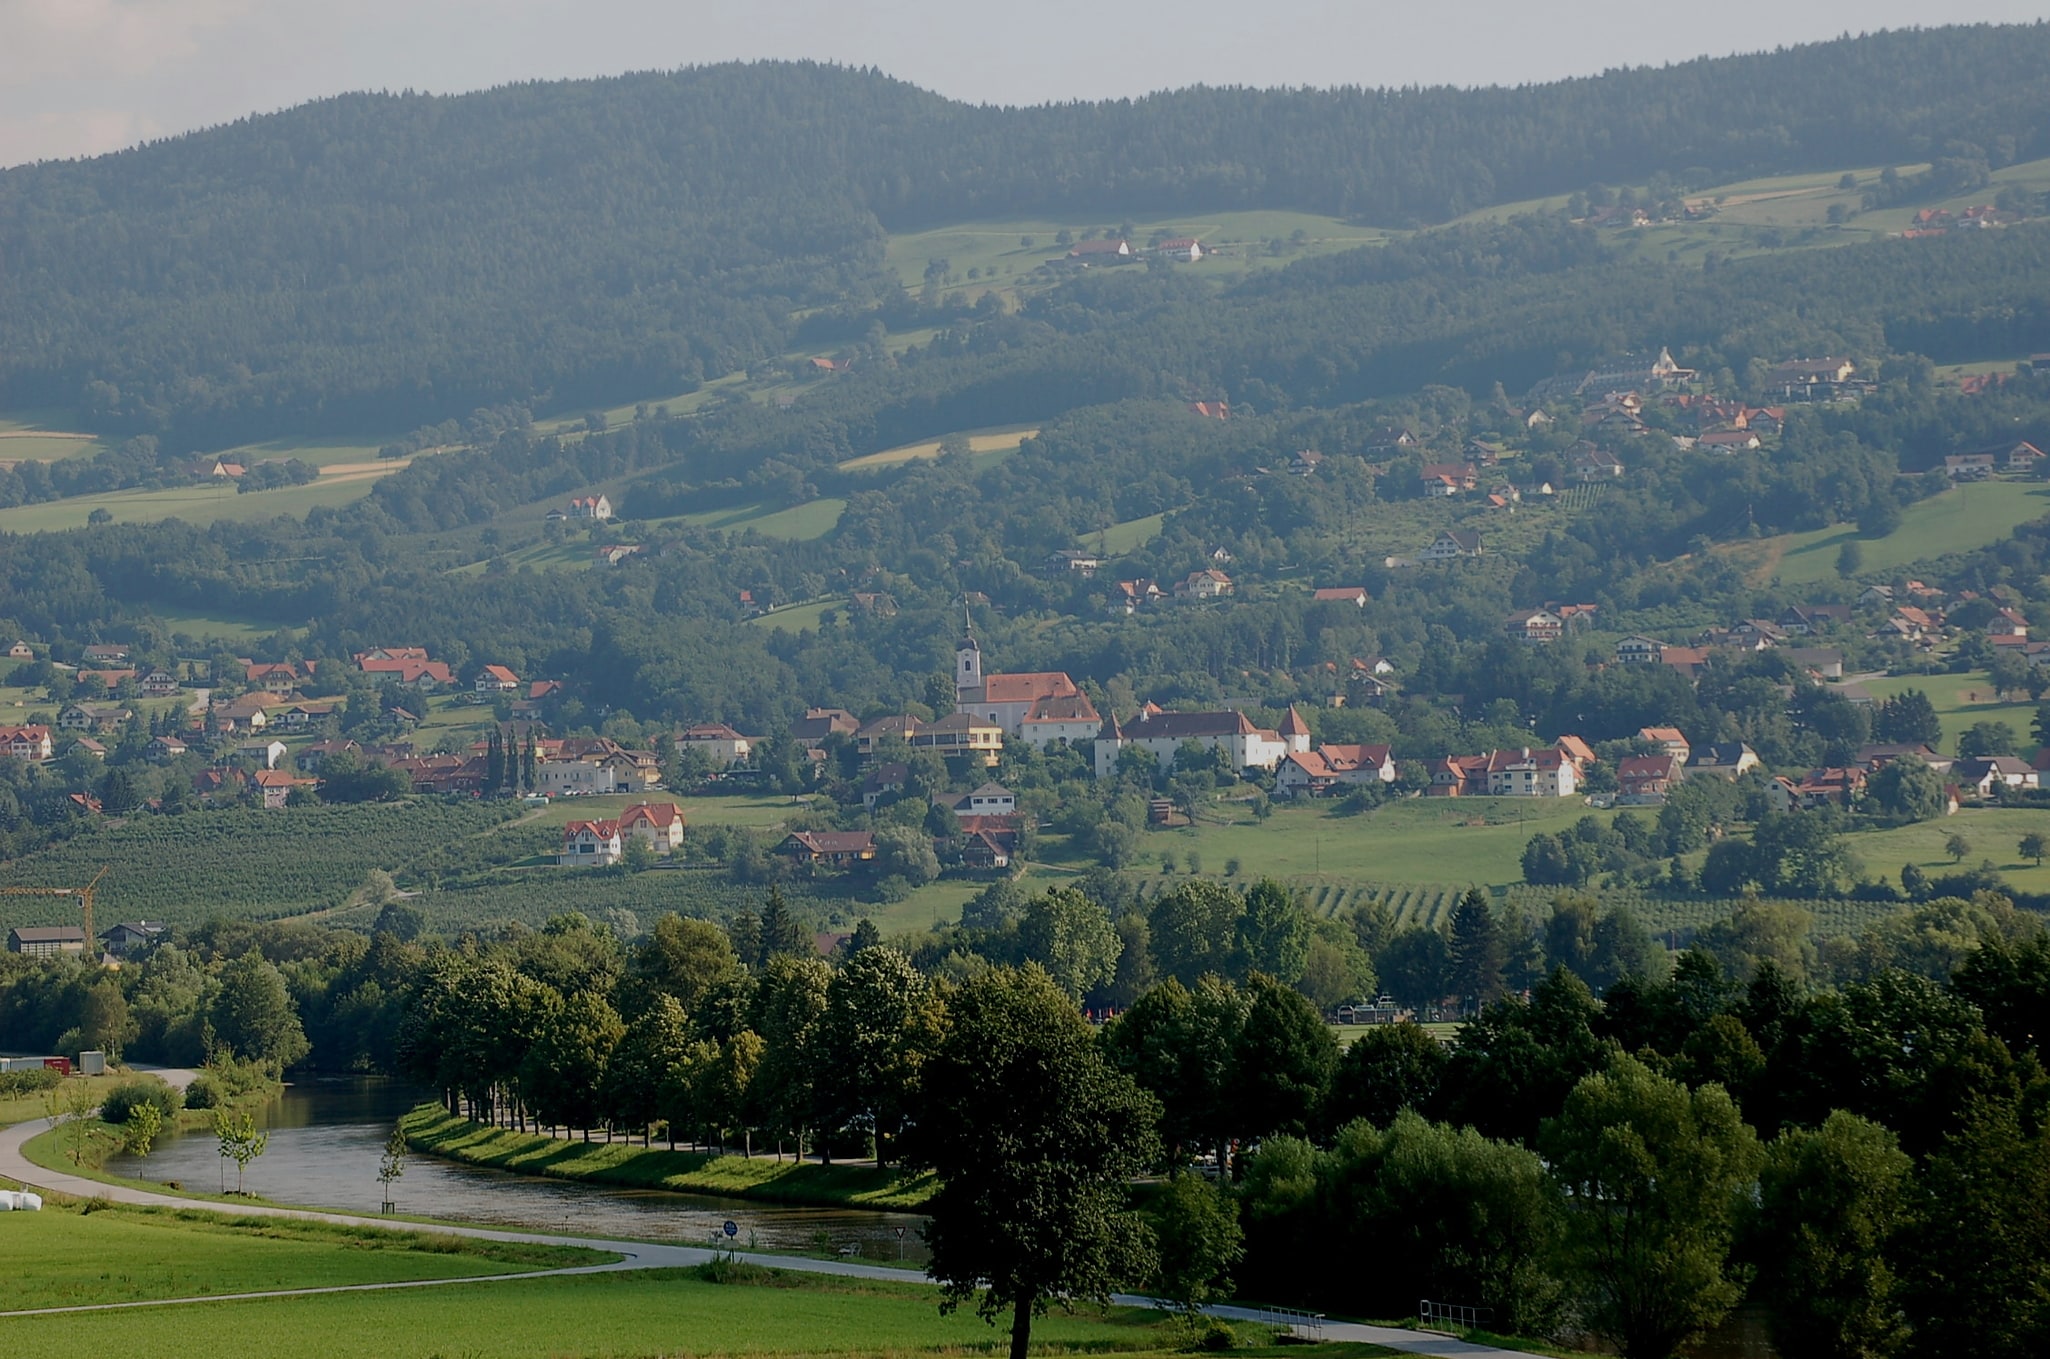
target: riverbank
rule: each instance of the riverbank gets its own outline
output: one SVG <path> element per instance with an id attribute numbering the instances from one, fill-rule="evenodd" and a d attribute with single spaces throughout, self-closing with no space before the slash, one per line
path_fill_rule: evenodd
<path id="1" fill-rule="evenodd" d="M 644 1148 L 623 1141 L 586 1143 L 491 1127 L 454 1116 L 438 1105 L 424 1104 L 399 1121 L 410 1146 L 422 1152 L 470 1164 L 530 1174 L 627 1188 L 658 1189 L 787 1205 L 919 1212 L 937 1187 L 934 1177 L 858 1165 L 824 1165 L 771 1157 L 674 1151 L 659 1146 Z"/>

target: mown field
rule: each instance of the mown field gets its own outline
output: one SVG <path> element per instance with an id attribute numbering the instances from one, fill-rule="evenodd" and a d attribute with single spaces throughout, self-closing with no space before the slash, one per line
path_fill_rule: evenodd
<path id="1" fill-rule="evenodd" d="M 1926 693 L 1941 722 L 1943 753 L 1955 753 L 1957 736 L 1979 721 L 2002 721 L 2013 729 L 2025 757 L 2033 752 L 2035 743 L 2030 733 L 2036 706 L 2026 702 L 2000 701 L 1984 673 L 1884 677 L 1859 682 L 1876 700 L 1890 699 L 1911 688 Z"/>
<path id="2" fill-rule="evenodd" d="M 1009 1336 L 974 1317 L 972 1309 L 943 1318 L 931 1287 L 777 1274 L 768 1285 L 708 1283 L 694 1271 L 669 1270 L 476 1283 L 444 1288 L 215 1303 L 167 1314 L 153 1309 L 0 1320 L 0 1348 L 24 1359 L 95 1353 L 147 1353 L 162 1349 L 169 1333 L 180 1347 L 218 1359 L 267 1359 L 283 1353 L 309 1359 L 427 1359 L 431 1356 L 490 1356 L 494 1359 L 562 1359 L 652 1355 L 963 1355 L 1003 1353 Z M 1055 1312 L 1033 1325 L 1036 1353 L 1173 1353 L 1174 1337 L 1156 1312 L 1082 1310 L 1072 1317 Z M 1361 1347 L 1286 1350 L 1307 1357 L 1387 1353 Z"/>
<path id="3" fill-rule="evenodd" d="M 750 621 L 757 626 L 794 633 L 821 627 L 823 615 L 829 610 L 843 608 L 848 600 L 838 596 L 778 609 L 758 616 Z"/>
<path id="4" fill-rule="evenodd" d="M 956 437 L 966 438 L 970 454 L 976 457 L 979 465 L 985 465 L 1003 455 L 1016 450 L 1025 440 L 1039 434 L 1039 427 L 1031 425 L 1013 425 L 966 431 Z M 841 471 L 875 470 L 938 457 L 943 439 L 931 439 L 857 457 L 838 464 Z"/>
<path id="5" fill-rule="evenodd" d="M 1850 837 L 1850 846 L 1864 862 L 1868 872 L 1897 880 L 1903 864 L 1914 863 L 1933 877 L 1956 867 L 1945 847 L 1950 835 L 1961 835 L 1970 845 L 1961 862 L 1969 868 L 1988 860 L 2018 891 L 2050 892 L 2050 869 L 2021 857 L 2017 843 L 2028 833 L 2050 834 L 2050 813 L 2040 808 L 1964 808 L 1956 816 L 1892 829 L 1857 833 Z"/>
<path id="6" fill-rule="evenodd" d="M 306 485 L 239 495 L 229 486 L 204 485 L 155 490 L 124 490 L 0 509 L 0 531 L 19 533 L 52 532 L 84 527 L 92 511 L 104 509 L 122 523 L 145 523 L 174 518 L 201 525 L 218 521 L 247 522 L 283 515 L 298 517 L 317 506 L 342 506 L 364 497 L 378 478 L 400 468 L 395 461 L 367 470 L 326 476 Z"/>
<path id="7" fill-rule="evenodd" d="M 9 1281 L 0 1310 L 8 1311 L 309 1287 L 333 1287 L 412 1280 L 476 1277 L 603 1262 L 607 1257 L 577 1249 L 488 1242 L 423 1232 L 354 1228 L 283 1219 L 248 1219 L 203 1213 L 101 1205 L 89 1213 L 50 1207 L 40 1214 L 12 1214 L 5 1218 Z M 0 1318 L 0 1338 L 22 1322 Z"/>
<path id="8" fill-rule="evenodd" d="M 1734 545 L 1719 550 L 1750 567 L 1752 578 L 1762 583 L 1775 579 L 1791 584 L 1808 584 L 1836 578 L 1837 557 L 1846 542 L 1857 541 L 1862 558 L 1859 576 L 1877 578 L 1902 567 L 1981 547 L 2008 537 L 2018 526 L 2050 514 L 2050 487 L 2040 483 L 1989 481 L 1961 485 L 1907 507 L 1899 529 L 1877 540 L 1860 537 L 1854 525 L 1844 525 Z"/>

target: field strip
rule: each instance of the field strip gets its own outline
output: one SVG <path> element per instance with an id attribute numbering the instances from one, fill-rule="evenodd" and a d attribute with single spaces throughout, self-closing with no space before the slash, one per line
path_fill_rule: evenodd
<path id="1" fill-rule="evenodd" d="M 196 1303 L 245 1301 L 440 1286 L 450 1284 L 511 1281 L 613 1271 L 643 1267 L 628 1261 L 508 1274 L 463 1276 L 440 1279 L 394 1281 L 381 1283 L 324 1286 L 91 1304 L 80 1304 L 0 1312 L 1 1319 L 184 1305 Z"/>
<path id="2" fill-rule="evenodd" d="M 0 440 L 11 439 L 45 439 L 83 441 L 91 441 L 98 437 L 92 434 L 73 432 L 32 430 L 21 430 L 19 431 L 0 431 Z"/>

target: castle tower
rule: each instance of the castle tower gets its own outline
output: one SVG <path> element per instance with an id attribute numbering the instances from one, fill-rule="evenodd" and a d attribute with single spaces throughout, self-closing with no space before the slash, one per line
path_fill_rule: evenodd
<path id="1" fill-rule="evenodd" d="M 1278 734 L 1283 737 L 1290 753 L 1305 753 L 1309 751 L 1311 742 L 1311 733 L 1307 724 L 1295 706 L 1291 705 L 1279 728 Z"/>

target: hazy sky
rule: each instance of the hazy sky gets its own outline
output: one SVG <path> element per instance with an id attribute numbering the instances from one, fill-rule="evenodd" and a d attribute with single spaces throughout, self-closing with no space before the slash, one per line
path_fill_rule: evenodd
<path id="1" fill-rule="evenodd" d="M 1875 0 L 1841 11 L 1744 0 L 1678 10 L 1612 0 L 1168 0 L 1036 0 L 1000 5 L 972 0 L 257 0 L 0 0 L 0 165 L 99 152 L 352 89 L 409 87 L 447 93 L 523 79 L 605 74 L 741 58 L 808 57 L 876 67 L 959 99 L 1007 103 L 1128 95 L 1193 83 L 1268 85 L 1512 83 L 1835 37 L 1847 19 L 1872 29 L 1926 22 L 2044 18 L 2047 0 L 1952 0 L 1946 5 Z"/>

